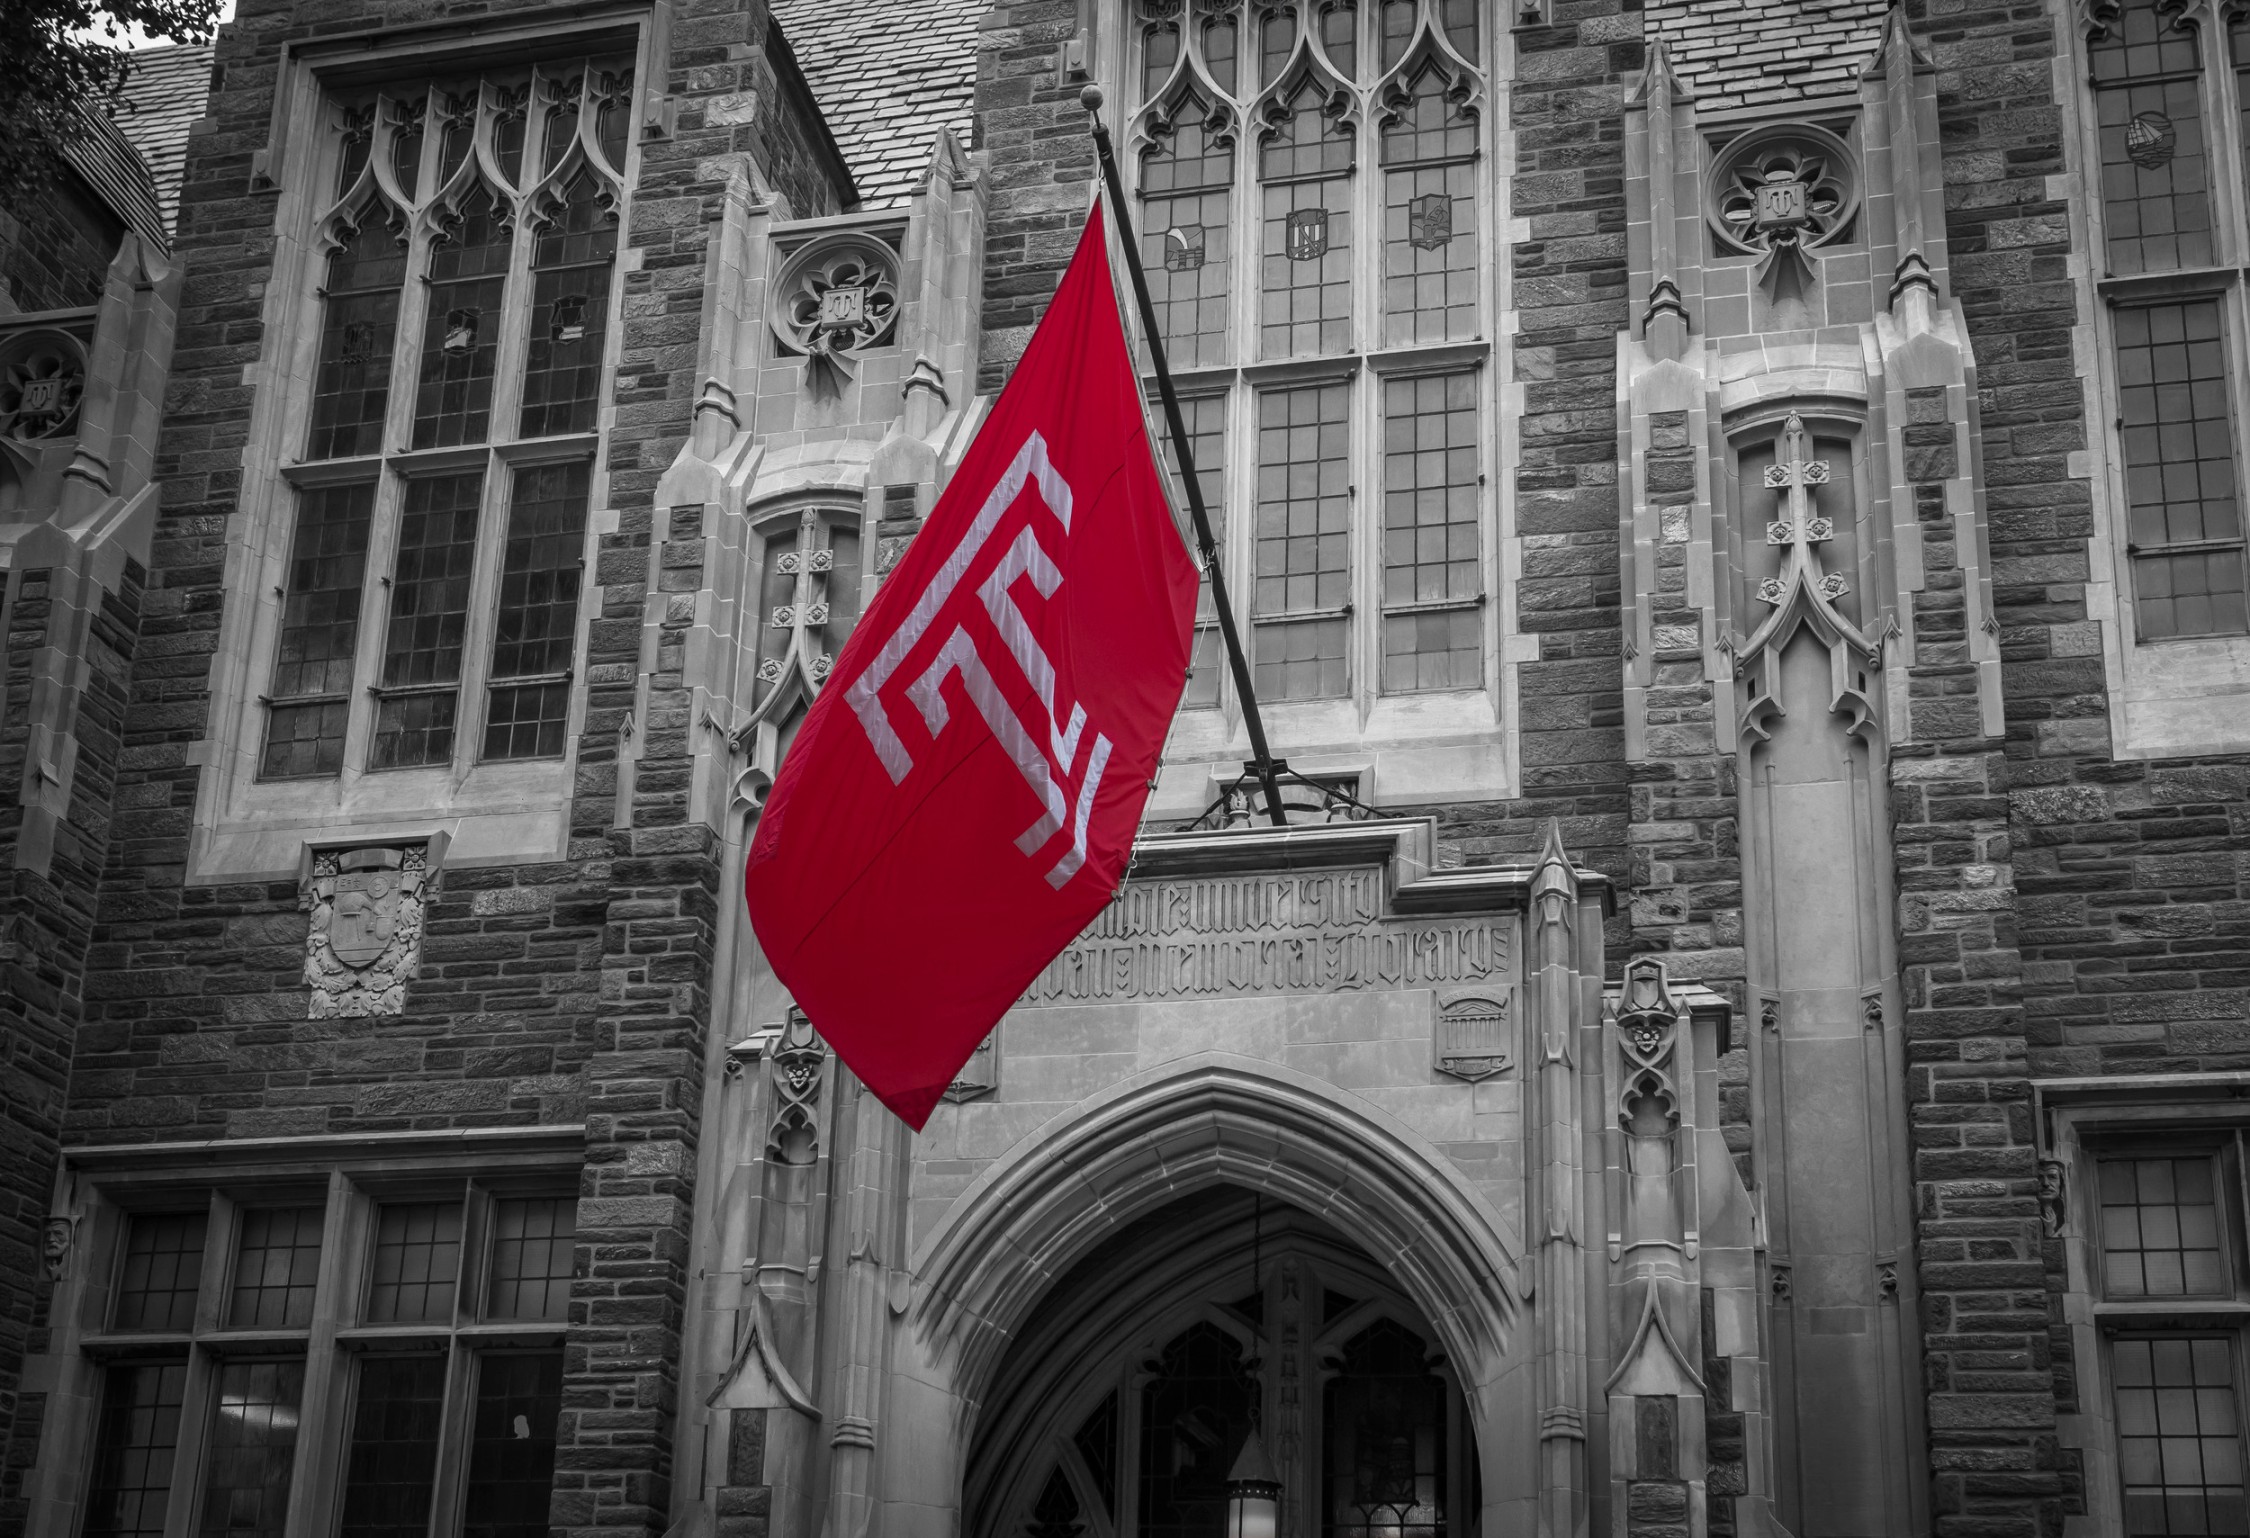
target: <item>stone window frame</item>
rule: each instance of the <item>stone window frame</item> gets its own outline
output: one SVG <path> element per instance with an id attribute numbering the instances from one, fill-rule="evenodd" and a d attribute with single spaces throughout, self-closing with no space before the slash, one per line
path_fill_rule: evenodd
<path id="1" fill-rule="evenodd" d="M 39 1375 L 50 1384 L 38 1462 L 25 1477 L 30 1531 L 70 1538 L 85 1525 L 107 1368 L 143 1361 L 185 1362 L 187 1374 L 163 1527 L 164 1538 L 192 1538 L 198 1534 L 219 1368 L 229 1361 L 301 1360 L 305 1363 L 285 1528 L 292 1538 L 333 1538 L 339 1529 L 357 1365 L 367 1354 L 410 1347 L 444 1350 L 449 1364 L 431 1511 L 458 1532 L 474 1403 L 475 1356 L 484 1351 L 561 1351 L 568 1332 L 566 1319 L 483 1321 L 495 1204 L 517 1198 L 578 1200 L 583 1166 L 583 1126 L 573 1124 L 520 1129 L 92 1147 L 66 1151 L 60 1182 L 70 1206 L 48 1223 L 69 1235 L 61 1262 L 50 1261 L 52 1334 Z M 461 1200 L 464 1234 L 452 1322 L 362 1323 L 380 1207 L 384 1202 Z M 322 1236 L 312 1317 L 302 1326 L 231 1327 L 226 1317 L 243 1211 L 270 1207 L 320 1207 Z M 123 1331 L 110 1328 L 120 1261 L 134 1217 L 200 1212 L 207 1214 L 194 1325 L 187 1331 Z"/>
<path id="2" fill-rule="evenodd" d="M 2070 1340 L 2070 1366 L 2058 1376 L 2057 1430 L 2067 1458 L 2080 1476 L 2077 1507 L 2105 1530 L 2123 1530 L 2123 1483 L 2115 1410 L 2114 1345 L 2119 1339 L 2185 1335 L 2230 1337 L 2238 1428 L 2246 1467 L 2250 1465 L 2250 1102 L 2250 1072 L 2189 1075 L 2109 1076 L 2036 1081 L 2031 1086 L 2041 1169 L 2040 1224 L 2063 1262 L 2056 1328 Z M 2103 1273 L 2098 1164 L 2106 1157 L 2211 1155 L 2219 1161 L 2221 1241 L 2228 1282 L 2225 1292 L 2168 1299 L 2119 1299 L 2108 1296 Z"/>
<path id="3" fill-rule="evenodd" d="M 1082 1538 L 1115 1538 L 1140 1532 L 1138 1479 L 1141 1459 L 1142 1395 L 1157 1376 L 1155 1365 L 1166 1346 L 1198 1323 L 1208 1323 L 1238 1341 L 1254 1382 L 1281 1373 L 1282 1347 L 1270 1342 L 1266 1328 L 1214 1298 L 1251 1292 L 1240 1226 L 1221 1234 L 1198 1233 L 1167 1262 L 1168 1279 L 1123 1300 L 1109 1297 L 1091 1316 L 1075 1321 L 999 1413 L 1003 1451 L 984 1474 L 973 1469 L 963 1529 L 969 1538 L 1033 1538 L 1034 1510 L 1053 1472 L 1060 1471 L 1078 1499 Z M 1308 1374 L 1299 1390 L 1302 1441 L 1311 1453 L 1286 1501 L 1309 1493 L 1315 1505 L 1301 1525 L 1284 1520 L 1284 1531 L 1317 1531 L 1324 1457 L 1324 1392 L 1344 1343 L 1379 1321 L 1392 1322 L 1425 1342 L 1435 1376 L 1448 1384 L 1449 1526 L 1457 1536 L 1475 1529 L 1482 1512 L 1469 1497 L 1482 1478 L 1474 1463 L 1477 1441 L 1461 1382 L 1436 1332 L 1376 1262 L 1284 1230 L 1285 1220 L 1268 1208 L 1261 1250 L 1269 1312 L 1285 1259 L 1300 1266 Z M 1076 1438 L 1109 1396 L 1115 1395 L 1114 1508 L 1104 1509 Z M 1278 1387 L 1268 1387 L 1261 1435 L 1286 1480 L 1285 1460 L 1276 1453 Z M 1324 1319 L 1324 1287 L 1348 1286 L 1353 1305 L 1333 1319 Z M 1208 1279 L 1232 1271 L 1241 1278 L 1234 1288 Z M 1168 1280 L 1171 1272 L 1187 1273 L 1184 1284 Z"/>
<path id="4" fill-rule="evenodd" d="M 507 18 L 438 25 L 413 33 L 373 29 L 284 45 L 274 100 L 271 143 L 253 166 L 253 186 L 274 198 L 273 265 L 263 293 L 261 355 L 244 372 L 255 391 L 238 502 L 227 522 L 225 588 L 250 600 L 228 604 L 221 617 L 205 737 L 193 753 L 207 767 L 191 837 L 188 878 L 192 883 L 281 878 L 310 830 L 381 840 L 402 824 L 443 820 L 454 829 L 457 864 L 561 860 L 567 850 L 569 801 L 587 703 L 586 646 L 603 601 L 594 557 L 618 518 L 609 503 L 608 441 L 616 415 L 613 387 L 622 350 L 624 283 L 640 262 L 630 237 L 630 202 L 662 86 L 650 70 L 666 54 L 667 10 L 644 3 L 596 5 L 567 19 Z M 325 255 L 315 224 L 332 204 L 334 142 L 324 131 L 329 90 L 599 53 L 630 55 L 634 74 L 621 187 L 619 250 L 611 271 L 601 398 L 592 432 L 523 440 L 497 418 L 484 446 L 414 450 L 348 460 L 306 460 L 312 378 L 318 362 Z M 380 484 L 459 468 L 464 459 L 488 468 L 453 762 L 377 771 L 368 767 L 375 711 L 366 691 L 380 675 L 387 607 L 370 601 L 361 611 L 345 769 L 334 777 L 268 780 L 260 776 L 267 713 L 262 702 L 277 657 L 278 591 L 285 585 L 299 491 L 377 475 Z M 567 724 L 560 757 L 481 761 L 484 668 L 490 661 L 510 503 L 505 482 L 538 465 L 567 462 L 590 465 Z M 388 574 L 399 519 L 395 495 L 380 509 L 365 568 L 371 589 Z M 528 313 L 530 284 L 516 298 Z M 411 398 L 391 407 L 411 416 Z M 510 331 L 522 323 L 511 303 Z"/>
<path id="5" fill-rule="evenodd" d="M 2093 528 L 2084 564 L 2045 556 L 2002 560 L 1995 580 L 2066 588 L 2084 582 L 2087 623 L 2049 627 L 2054 656 L 2102 656 L 2108 693 L 2107 749 L 2120 759 L 2149 759 L 2250 751 L 2250 634 L 2139 639 L 2129 541 L 2113 311 L 2121 301 L 2220 296 L 2225 304 L 2225 342 L 2235 402 L 2237 497 L 2247 532 L 2250 527 L 2250 336 L 2250 232 L 2244 147 L 2228 107 L 2237 91 L 2224 18 L 2237 0 L 2187 0 L 2178 11 L 2197 35 L 2204 81 L 2202 106 L 2210 157 L 2216 238 L 2237 245 L 2214 267 L 2118 278 L 2105 276 L 2106 229 L 2089 30 L 2113 9 L 2110 0 L 2049 0 L 2058 43 L 2053 86 L 2063 113 L 2066 174 L 2047 178 L 2046 197 L 2076 203 L 2078 236 L 2071 262 L 2080 318 L 2073 330 L 2073 360 L 2084 389 L 2087 446 L 2068 455 L 2070 476 L 2088 481 Z M 2100 749 L 2104 739 L 2069 737 L 2072 727 L 2099 733 L 2103 722 L 2057 724 L 2069 747 Z"/>
<path id="6" fill-rule="evenodd" d="M 1515 41 L 1508 27 L 1481 9 L 1475 73 L 1478 144 L 1474 178 L 1481 286 L 1474 336 L 1454 341 L 1388 344 L 1383 341 L 1381 219 L 1385 170 L 1381 155 L 1379 2 L 1359 5 L 1360 57 L 1351 115 L 1359 124 L 1354 185 L 1353 346 L 1341 352 L 1270 359 L 1260 349 L 1258 307 L 1258 140 L 1239 120 L 1263 90 L 1256 83 L 1255 6 L 1238 7 L 1237 98 L 1231 213 L 1228 362 L 1173 370 L 1182 397 L 1224 398 L 1223 516 L 1213 507 L 1231 595 L 1255 671 L 1254 546 L 1259 397 L 1262 391 L 1327 381 L 1348 385 L 1352 514 L 1348 691 L 1343 697 L 1259 702 L 1270 735 L 1299 768 L 1369 764 L 1370 787 L 1389 805 L 1508 793 L 1521 777 L 1517 719 L 1520 663 L 1538 660 L 1537 638 L 1519 635 L 1515 585 L 1522 558 L 1505 487 L 1518 456 L 1512 357 L 1504 341 L 1511 324 L 1509 263 L 1496 259 L 1512 237 L 1508 194 L 1514 155 L 1507 120 Z M 1478 399 L 1483 683 L 1475 689 L 1383 691 L 1383 402 L 1385 381 L 1408 373 L 1474 372 Z M 1100 7 L 1095 23 L 1097 76 L 1104 84 L 1136 228 L 1142 221 L 1139 118 L 1142 106 L 1141 6 Z M 1202 764 L 1239 758 L 1240 707 L 1226 661 L 1207 625 L 1199 631 L 1193 666 L 1221 672 L 1214 709 L 1204 688 L 1193 688 L 1174 725 L 1167 759 Z M 1152 429 L 1165 435 L 1161 413 L 1151 408 Z"/>

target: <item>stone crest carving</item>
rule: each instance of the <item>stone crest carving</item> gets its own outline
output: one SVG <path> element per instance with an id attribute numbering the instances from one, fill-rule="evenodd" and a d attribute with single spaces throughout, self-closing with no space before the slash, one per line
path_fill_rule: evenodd
<path id="1" fill-rule="evenodd" d="M 774 285 L 768 320 L 784 351 L 807 358 L 806 385 L 815 399 L 834 399 L 856 372 L 856 355 L 891 340 L 899 313 L 900 264 L 897 252 L 881 240 L 865 233 L 852 232 L 810 242 L 787 259 Z"/>
<path id="2" fill-rule="evenodd" d="M 942 1093 L 941 1098 L 948 1103 L 959 1104 L 991 1093 L 998 1085 L 1000 1061 L 999 1043 L 1000 1027 L 996 1026 L 980 1043 L 955 1078 Z"/>
<path id="3" fill-rule="evenodd" d="M 86 354 L 79 339 L 64 331 L 43 328 L 24 332 L 0 343 L 0 436 L 26 442 L 63 436 L 75 426 L 86 375 Z"/>
<path id="4" fill-rule="evenodd" d="M 425 902 L 433 886 L 443 847 L 442 838 L 403 846 L 376 846 L 309 851 L 301 881 L 300 907 L 311 915 L 304 977 L 312 992 L 308 1013 L 313 1018 L 362 1018 L 403 1014 L 407 981 L 418 966 Z"/>
<path id="5" fill-rule="evenodd" d="M 1509 1000 L 1506 992 L 1497 988 L 1457 990 L 1440 995 L 1435 1033 L 1435 1065 L 1436 1071 L 1475 1083 L 1502 1072 L 1511 1066 Z"/>
<path id="6" fill-rule="evenodd" d="M 1825 129 L 1802 123 L 1776 125 L 1741 135 L 1715 152 L 1706 186 L 1706 220 L 1727 249 L 1743 253 L 1770 252 L 1784 246 L 1819 247 L 1847 235 L 1860 205 L 1860 180 L 1854 155 L 1843 139 Z"/>

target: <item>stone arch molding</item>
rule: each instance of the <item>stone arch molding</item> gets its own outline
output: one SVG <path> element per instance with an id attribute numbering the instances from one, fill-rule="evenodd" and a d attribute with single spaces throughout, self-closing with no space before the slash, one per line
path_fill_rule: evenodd
<path id="1" fill-rule="evenodd" d="M 968 1187 L 915 1255 L 913 1321 L 932 1357 L 950 1367 L 956 1389 L 970 1405 L 980 1401 L 1012 1336 L 1046 1291 L 1108 1233 L 1194 1191 L 1222 1183 L 1260 1191 L 1322 1217 L 1378 1259 L 1430 1321 L 1466 1387 L 1499 1374 L 1521 1305 L 1514 1246 L 1497 1211 L 1433 1145 L 1383 1113 L 1291 1068 L 1214 1052 L 1150 1071 L 1056 1118 Z"/>

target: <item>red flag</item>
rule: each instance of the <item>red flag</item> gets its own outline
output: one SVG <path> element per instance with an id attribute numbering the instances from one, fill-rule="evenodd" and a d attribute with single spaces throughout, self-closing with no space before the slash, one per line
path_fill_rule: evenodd
<path id="1" fill-rule="evenodd" d="M 1117 307 L 1097 203 L 1054 299 L 1009 382 L 924 527 L 852 633 L 784 761 L 748 856 L 745 899 L 770 964 L 817 1029 L 881 1101 L 918 1130 L 968 1057 L 1035 977 L 1100 911 L 1118 886 L 1186 675 L 1198 576 L 1168 509 Z"/>

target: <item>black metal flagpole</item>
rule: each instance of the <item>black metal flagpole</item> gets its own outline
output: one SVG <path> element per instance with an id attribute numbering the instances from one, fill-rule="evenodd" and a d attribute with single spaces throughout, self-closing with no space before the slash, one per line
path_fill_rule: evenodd
<path id="1" fill-rule="evenodd" d="M 1233 680 L 1242 703 L 1253 756 L 1253 767 L 1264 791 L 1270 820 L 1277 827 L 1288 826 L 1279 793 L 1279 774 L 1287 767 L 1270 753 L 1224 578 L 1220 555 L 1204 503 L 1179 400 L 1167 362 L 1110 134 L 1099 113 L 1104 99 L 1099 86 L 1088 84 L 1081 93 L 1108 191 L 1111 210 L 1118 229 L 1201 554 Z"/>

